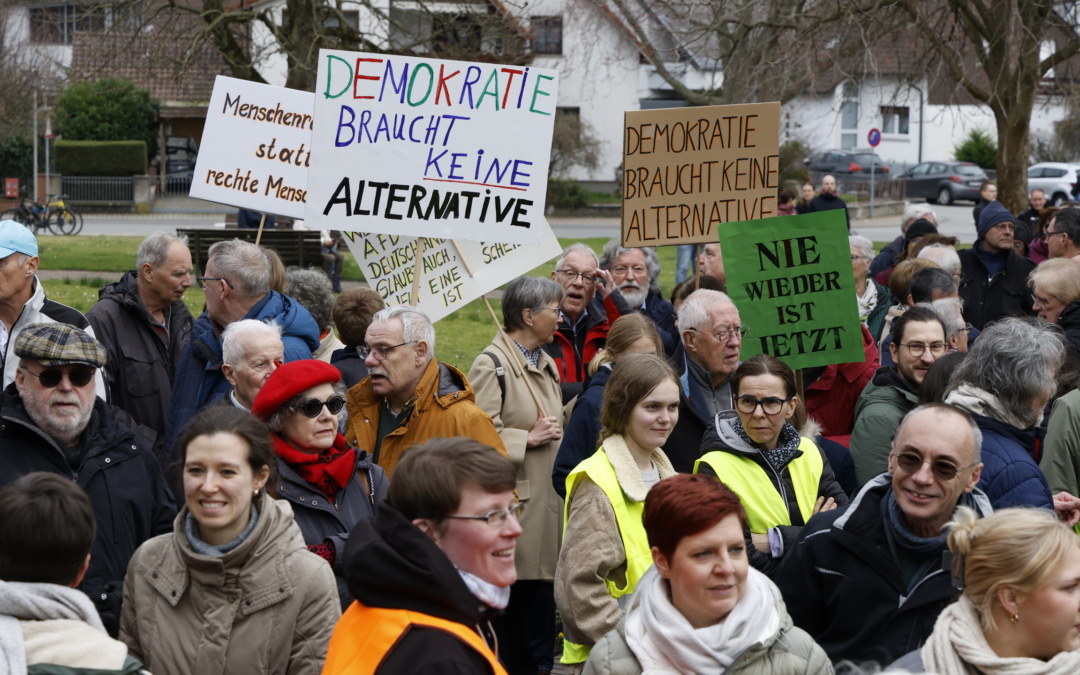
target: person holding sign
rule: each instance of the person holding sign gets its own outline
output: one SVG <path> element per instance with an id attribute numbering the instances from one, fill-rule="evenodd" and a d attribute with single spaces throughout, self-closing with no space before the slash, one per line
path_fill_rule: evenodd
<path id="1" fill-rule="evenodd" d="M 802 528 L 813 514 L 848 504 L 849 499 L 836 480 L 826 457 L 812 440 L 818 426 L 807 419 L 797 393 L 794 371 L 782 361 L 766 354 L 758 354 L 742 363 L 733 375 L 731 385 L 736 409 L 717 413 L 702 442 L 704 454 L 695 465 L 695 472 L 719 477 L 738 494 L 747 512 L 748 530 L 751 534 L 750 565 L 769 576 L 774 575 L 786 550 L 790 549 Z"/>
<path id="2" fill-rule="evenodd" d="M 556 364 L 540 347 L 552 341 L 563 293 L 562 287 L 550 279 L 520 277 L 505 289 L 502 300 L 504 328 L 474 361 L 469 374 L 478 406 L 490 416 L 517 471 L 517 496 L 527 508 L 521 516 L 522 534 L 516 549 L 517 582 L 513 585 L 505 615 L 495 625 L 504 628 L 503 659 L 511 673 L 550 671 L 554 665 L 555 609 L 553 585 L 559 540 L 559 496 L 547 486 L 562 436 L 563 408 Z"/>
<path id="3" fill-rule="evenodd" d="M 677 376 L 668 363 L 654 355 L 630 355 L 623 358 L 605 388 L 602 415 L 601 448 L 572 471 L 567 480 L 567 498 L 564 510 L 564 534 L 555 581 L 555 593 L 564 628 L 564 651 L 562 659 L 567 675 L 579 674 L 592 646 L 617 625 L 622 615 L 620 599 L 634 592 L 637 582 L 653 562 L 642 522 L 643 504 L 650 487 L 676 473 L 661 448 L 679 418 L 679 388 Z"/>

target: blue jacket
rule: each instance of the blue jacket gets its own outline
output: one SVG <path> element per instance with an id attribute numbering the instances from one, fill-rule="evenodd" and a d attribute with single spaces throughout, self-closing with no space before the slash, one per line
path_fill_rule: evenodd
<path id="1" fill-rule="evenodd" d="M 666 354 L 670 357 L 674 354 L 680 342 L 680 338 L 676 323 L 676 317 L 672 303 L 665 299 L 659 293 L 649 293 L 646 298 L 644 314 L 652 319 L 660 337 Z"/>
<path id="2" fill-rule="evenodd" d="M 983 434 L 982 451 L 983 470 L 977 487 L 987 494 L 995 510 L 1014 506 L 1027 506 L 1053 509 L 1053 499 L 1048 482 L 1036 462 L 1035 455 L 1041 443 L 1043 431 L 1041 427 L 1018 429 L 1002 422 L 976 414 L 971 414 Z"/>
<path id="3" fill-rule="evenodd" d="M 166 433 L 166 456 L 173 460 L 173 445 L 178 435 L 200 409 L 226 395 L 232 387 L 221 371 L 222 359 L 222 341 L 205 311 L 196 321 L 192 329 L 191 340 L 183 352 L 177 367 L 170 404 L 169 418 Z M 318 326 L 306 308 L 294 300 L 275 291 L 271 291 L 254 306 L 243 319 L 273 320 L 281 327 L 285 362 L 311 358 L 311 354 L 320 344 Z"/>
<path id="4" fill-rule="evenodd" d="M 600 416 L 604 388 L 612 372 L 613 363 L 608 363 L 599 368 L 585 384 L 585 389 L 578 397 L 557 454 L 552 473 L 552 479 L 555 490 L 564 500 L 566 496 L 566 477 L 576 466 L 596 452 L 599 446 L 599 434 L 601 429 Z"/>

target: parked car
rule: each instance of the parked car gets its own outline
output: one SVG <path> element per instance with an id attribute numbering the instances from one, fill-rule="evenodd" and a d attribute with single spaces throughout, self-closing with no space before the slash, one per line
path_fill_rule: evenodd
<path id="1" fill-rule="evenodd" d="M 813 154 L 804 161 L 806 168 L 813 172 L 828 174 L 888 174 L 890 168 L 871 150 L 825 150 Z"/>
<path id="2" fill-rule="evenodd" d="M 1058 206 L 1064 202 L 1073 199 L 1077 193 L 1078 175 L 1080 171 L 1080 164 L 1051 162 L 1041 162 L 1028 168 L 1028 187 L 1029 191 L 1036 188 L 1043 189 L 1049 205 Z"/>
<path id="3" fill-rule="evenodd" d="M 166 136 L 166 155 L 167 159 L 165 170 L 166 175 L 172 177 L 191 177 L 195 167 L 198 151 L 198 146 L 191 136 Z M 152 161 L 151 166 L 160 167 L 161 157 L 159 153 Z"/>
<path id="4" fill-rule="evenodd" d="M 948 205 L 957 200 L 979 201 L 981 185 L 988 179 L 985 172 L 978 166 L 969 162 L 953 161 L 932 161 L 919 164 L 897 176 L 905 181 L 906 197 L 926 198 L 927 202 Z"/>

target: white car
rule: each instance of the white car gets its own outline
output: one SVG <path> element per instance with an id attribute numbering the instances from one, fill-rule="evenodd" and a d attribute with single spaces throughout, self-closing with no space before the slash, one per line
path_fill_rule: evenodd
<path id="1" fill-rule="evenodd" d="M 1077 191 L 1077 184 L 1080 180 L 1080 164 L 1052 162 L 1040 162 L 1028 168 L 1028 191 L 1038 188 L 1044 191 L 1048 205 L 1059 206 L 1064 202 L 1073 199 Z"/>

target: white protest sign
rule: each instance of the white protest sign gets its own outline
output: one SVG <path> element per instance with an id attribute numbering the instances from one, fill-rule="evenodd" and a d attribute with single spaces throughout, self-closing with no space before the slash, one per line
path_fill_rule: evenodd
<path id="1" fill-rule="evenodd" d="M 304 215 L 310 156 L 314 98 L 311 93 L 226 77 L 218 75 L 207 113 L 201 145 L 189 194 L 193 197 L 224 204 L 301 219 Z"/>
<path id="2" fill-rule="evenodd" d="M 388 305 L 409 304 L 412 290 L 417 240 L 425 242 L 421 260 L 421 280 L 418 307 L 434 322 L 470 302 L 558 256 L 562 248 L 546 220 L 540 215 L 537 224 L 541 231 L 541 243 L 537 246 L 501 243 L 458 241 L 455 248 L 454 241 L 381 234 L 346 234 L 346 239 L 370 286 L 380 294 Z"/>
<path id="3" fill-rule="evenodd" d="M 310 227 L 357 232 L 505 243 L 538 244 L 543 236 L 543 214 L 557 91 L 557 71 L 543 68 L 441 60 L 431 58 L 321 50 L 316 88 L 315 116 L 319 121 L 314 130 L 306 221 Z"/>

